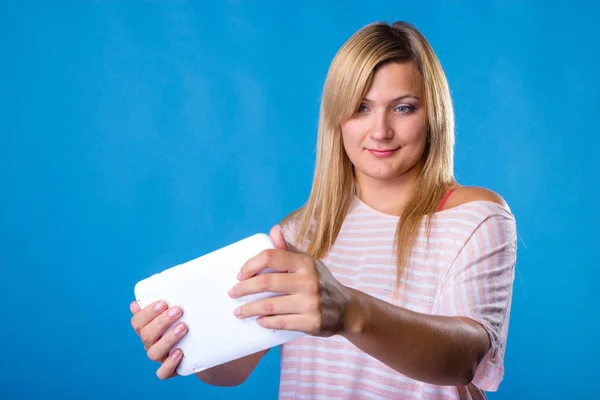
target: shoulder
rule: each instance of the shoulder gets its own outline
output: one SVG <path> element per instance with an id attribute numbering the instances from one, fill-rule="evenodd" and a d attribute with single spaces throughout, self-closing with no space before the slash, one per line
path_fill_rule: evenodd
<path id="1" fill-rule="evenodd" d="M 454 190 L 448 199 L 445 209 L 449 209 L 456 208 L 460 214 L 462 219 L 463 227 L 468 234 L 465 236 L 466 242 L 472 237 L 477 238 L 472 245 L 482 245 L 489 246 L 490 243 L 502 243 L 508 245 L 516 244 L 516 221 L 506 201 L 497 193 L 491 190 L 485 188 L 472 186 L 460 186 Z M 456 225 L 456 218 L 454 218 L 451 223 Z M 451 213 L 454 217 L 458 214 Z"/>
<path id="2" fill-rule="evenodd" d="M 461 186 L 456 188 L 449 197 L 445 205 L 444 209 L 448 209 L 472 202 L 485 201 L 495 203 L 507 209 L 509 209 L 508 205 L 504 199 L 498 194 L 491 190 L 485 188 L 473 186 Z"/>

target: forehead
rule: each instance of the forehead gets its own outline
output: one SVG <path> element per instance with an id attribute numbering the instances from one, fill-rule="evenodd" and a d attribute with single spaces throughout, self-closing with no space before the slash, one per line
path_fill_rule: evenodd
<path id="1" fill-rule="evenodd" d="M 376 70 L 369 88 L 366 97 L 373 100 L 380 97 L 382 101 L 387 97 L 395 98 L 400 95 L 411 94 L 422 98 L 422 93 L 423 87 L 421 75 L 417 67 L 411 62 L 405 62 L 401 63 L 395 62 L 391 62 L 381 66 Z"/>

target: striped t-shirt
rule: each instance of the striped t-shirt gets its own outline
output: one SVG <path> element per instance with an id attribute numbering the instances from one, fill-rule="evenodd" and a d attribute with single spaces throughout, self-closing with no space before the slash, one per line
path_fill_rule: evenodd
<path id="1" fill-rule="evenodd" d="M 281 349 L 280 399 L 485 399 L 484 391 L 496 391 L 503 377 L 503 362 L 508 330 L 516 254 L 516 222 L 510 211 L 497 203 L 486 201 L 474 201 L 438 212 L 434 215 L 428 248 L 425 239 L 425 223 L 421 224 L 404 285 L 395 293 L 396 265 L 392 254 L 398 218 L 376 211 L 355 197 L 335 243 L 323 261 L 342 284 L 404 308 L 426 314 L 468 317 L 483 324 L 491 339 L 491 349 L 479 365 L 474 379 L 469 385 L 462 387 L 432 385 L 406 377 L 367 354 L 339 335 L 327 338 L 307 336 L 284 344 Z M 284 234 L 288 240 L 293 239 L 293 228 L 284 227 Z"/>

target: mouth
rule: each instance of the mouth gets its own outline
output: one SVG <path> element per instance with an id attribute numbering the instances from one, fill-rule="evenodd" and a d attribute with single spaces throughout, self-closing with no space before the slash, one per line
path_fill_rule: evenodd
<path id="1" fill-rule="evenodd" d="M 370 153 L 379 158 L 384 158 L 392 156 L 396 151 L 400 149 L 400 147 L 393 149 L 367 149 Z"/>

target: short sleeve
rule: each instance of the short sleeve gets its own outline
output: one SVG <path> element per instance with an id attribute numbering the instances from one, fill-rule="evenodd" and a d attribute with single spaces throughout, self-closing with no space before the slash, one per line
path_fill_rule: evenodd
<path id="1" fill-rule="evenodd" d="M 506 346 L 514 278 L 514 269 L 516 261 L 516 225 L 513 217 L 509 212 L 492 214 L 482 221 L 467 240 L 442 282 L 433 312 L 439 315 L 467 317 L 481 324 L 490 336 L 491 348 L 479 365 L 472 383 L 481 389 L 487 391 L 497 391 L 504 374 L 504 354 Z"/>

